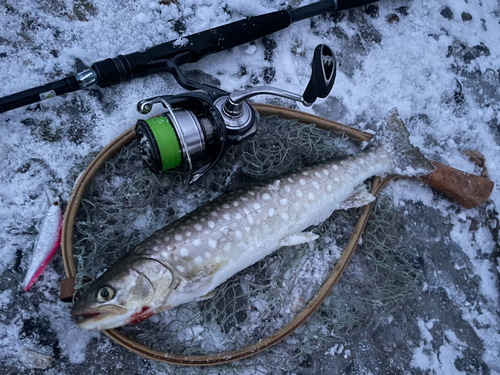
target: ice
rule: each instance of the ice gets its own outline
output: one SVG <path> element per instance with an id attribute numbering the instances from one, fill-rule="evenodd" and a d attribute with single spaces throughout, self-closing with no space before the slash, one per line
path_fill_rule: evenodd
<path id="1" fill-rule="evenodd" d="M 359 373 L 374 373 L 430 371 L 437 373 L 500 373 L 498 319 L 498 246 L 498 212 L 500 204 L 500 103 L 499 80 L 500 10 L 497 0 L 462 0 L 443 2 L 384 0 L 377 2 L 379 16 L 373 18 L 362 9 L 302 21 L 263 40 L 205 58 L 182 69 L 200 69 L 219 80 L 225 90 L 239 90 L 256 85 L 269 84 L 301 94 L 309 79 L 312 52 L 317 43 L 328 43 L 337 55 L 339 63 L 337 79 L 331 95 L 336 101 L 320 100 L 310 109 L 297 104 L 299 110 L 319 114 L 373 133 L 391 108 L 397 107 L 411 134 L 411 141 L 430 158 L 473 174 L 478 170 L 464 155 L 464 151 L 475 148 L 484 154 L 490 179 L 496 183 L 487 211 L 484 206 L 467 212 L 424 185 L 409 181 L 394 182 L 386 192 L 392 195 L 396 206 L 407 213 L 400 234 L 409 246 L 415 245 L 425 279 L 418 292 L 392 311 L 389 318 L 372 316 L 372 320 L 327 344 L 315 353 L 301 353 L 301 364 L 326 373 L 343 373 L 354 362 Z M 59 253 L 29 294 L 19 294 L 19 285 L 28 266 L 29 251 L 36 240 L 37 224 L 45 209 L 43 186 L 50 186 L 66 203 L 74 186 L 65 177 L 90 152 L 97 152 L 134 124 L 139 116 L 134 107 L 140 99 L 183 91 L 168 74 L 160 74 L 112 87 L 79 92 L 0 114 L 0 220 L 0 361 L 6 373 L 30 374 L 14 355 L 22 346 L 54 357 L 49 374 L 105 373 L 150 371 L 159 374 L 198 372 L 165 366 L 151 371 L 152 364 L 108 341 L 102 334 L 77 330 L 69 315 L 69 306 L 58 302 L 59 281 L 65 274 Z M 0 7 L 0 97 L 69 76 L 99 60 L 141 50 L 169 40 L 183 41 L 184 36 L 246 17 L 314 1 L 253 1 L 211 2 L 204 0 L 181 0 L 165 5 L 157 1 L 51 1 L 6 0 Z M 272 351 L 223 371 L 254 374 L 260 369 L 266 355 L 278 357 L 285 364 L 300 356 L 280 351 L 279 343 Z M 336 342 L 344 342 L 344 355 L 326 355 Z M 303 271 L 312 273 L 325 266 L 319 257 Z M 194 209 L 192 201 L 176 203 L 182 213 Z M 401 346 L 389 362 L 380 349 L 394 354 L 393 342 Z M 135 223 L 136 230 L 147 226 L 147 213 Z M 454 15 L 449 20 L 440 14 L 447 5 Z M 400 22 L 388 23 L 386 17 L 396 12 Z M 462 21 L 463 11 L 472 15 L 471 21 Z M 295 338 L 295 349 L 303 347 L 304 342 Z M 273 101 L 267 97 L 256 97 L 255 101 Z M 301 332 L 315 330 L 306 324 Z"/>

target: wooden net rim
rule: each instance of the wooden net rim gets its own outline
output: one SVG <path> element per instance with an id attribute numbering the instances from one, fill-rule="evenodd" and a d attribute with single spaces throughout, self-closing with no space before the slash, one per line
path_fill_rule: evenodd
<path id="1" fill-rule="evenodd" d="M 359 242 L 375 202 L 372 202 L 364 207 L 347 244 L 339 260 L 317 294 L 308 303 L 290 322 L 269 336 L 255 343 L 236 350 L 210 355 L 182 355 L 159 351 L 139 343 L 115 329 L 102 331 L 112 340 L 129 350 L 149 359 L 176 365 L 203 366 L 226 363 L 252 356 L 276 344 L 288 336 L 306 321 L 322 304 L 338 281 L 346 268 Z M 66 275 L 68 279 L 75 278 L 77 272 L 73 254 L 73 232 L 77 212 L 86 189 L 101 167 L 123 147 L 129 144 L 135 137 L 135 128 L 128 130 L 114 140 L 97 155 L 85 170 L 78 180 L 68 203 L 62 230 L 61 247 Z M 285 119 L 293 119 L 306 124 L 313 124 L 322 129 L 337 131 L 342 131 L 350 137 L 362 141 L 369 141 L 372 135 L 320 117 L 295 110 L 273 105 L 253 103 L 252 105 L 264 116 L 276 115 Z M 376 196 L 394 176 L 381 179 L 377 177 L 372 179 L 371 194 Z"/>

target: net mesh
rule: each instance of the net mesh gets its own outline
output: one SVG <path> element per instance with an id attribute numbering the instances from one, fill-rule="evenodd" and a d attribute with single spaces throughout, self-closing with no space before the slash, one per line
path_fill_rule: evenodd
<path id="1" fill-rule="evenodd" d="M 183 173 L 170 171 L 156 176 L 144 167 L 135 142 L 121 149 L 117 155 L 106 163 L 87 189 L 75 222 L 74 251 L 78 271 L 76 288 L 81 288 L 83 278 L 94 278 L 121 256 L 157 230 L 221 194 L 229 178 L 239 171 L 255 180 L 269 179 L 327 159 L 342 158 L 359 150 L 357 145 L 340 133 L 324 131 L 313 126 L 273 117 L 262 117 L 258 135 L 230 150 L 216 167 L 194 185 L 185 186 Z M 359 214 L 358 209 L 337 212 L 312 230 L 321 237 L 313 243 L 281 249 L 234 276 L 218 288 L 211 299 L 184 304 L 138 324 L 125 326 L 120 330 L 137 341 L 158 350 L 181 354 L 211 354 L 237 349 L 263 339 L 290 321 L 318 291 L 340 256 Z M 258 356 L 219 367 L 217 372 L 230 374 L 247 373 L 263 374 L 290 373 L 296 370 L 311 353 L 320 350 L 347 331 L 376 314 L 387 314 L 395 304 L 415 292 L 422 280 L 411 251 L 401 244 L 398 233 L 402 224 L 387 196 L 379 199 L 363 237 L 363 244 L 339 284 L 316 314 L 292 336 Z M 68 178 L 70 186 L 95 154 L 75 166 Z M 175 367 L 176 374 L 200 373 L 206 370 Z M 151 371 L 171 371 L 162 363 L 153 363 Z"/>

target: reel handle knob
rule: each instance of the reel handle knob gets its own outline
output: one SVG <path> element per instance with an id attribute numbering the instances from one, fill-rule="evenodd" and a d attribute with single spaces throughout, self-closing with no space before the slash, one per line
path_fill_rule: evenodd
<path id="1" fill-rule="evenodd" d="M 318 98 L 324 98 L 328 96 L 333 86 L 336 76 L 336 58 L 331 48 L 324 44 L 319 44 L 315 49 L 312 62 L 312 72 L 310 80 L 303 94 L 303 100 L 308 103 L 313 103 Z"/>

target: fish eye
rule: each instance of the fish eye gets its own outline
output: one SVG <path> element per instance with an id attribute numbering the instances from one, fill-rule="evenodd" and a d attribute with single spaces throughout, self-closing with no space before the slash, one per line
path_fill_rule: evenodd
<path id="1" fill-rule="evenodd" d="M 100 302 L 104 302 L 108 301 L 113 297 L 114 293 L 113 289 L 112 289 L 109 287 L 104 287 L 100 289 L 97 294 L 97 301 Z"/>

